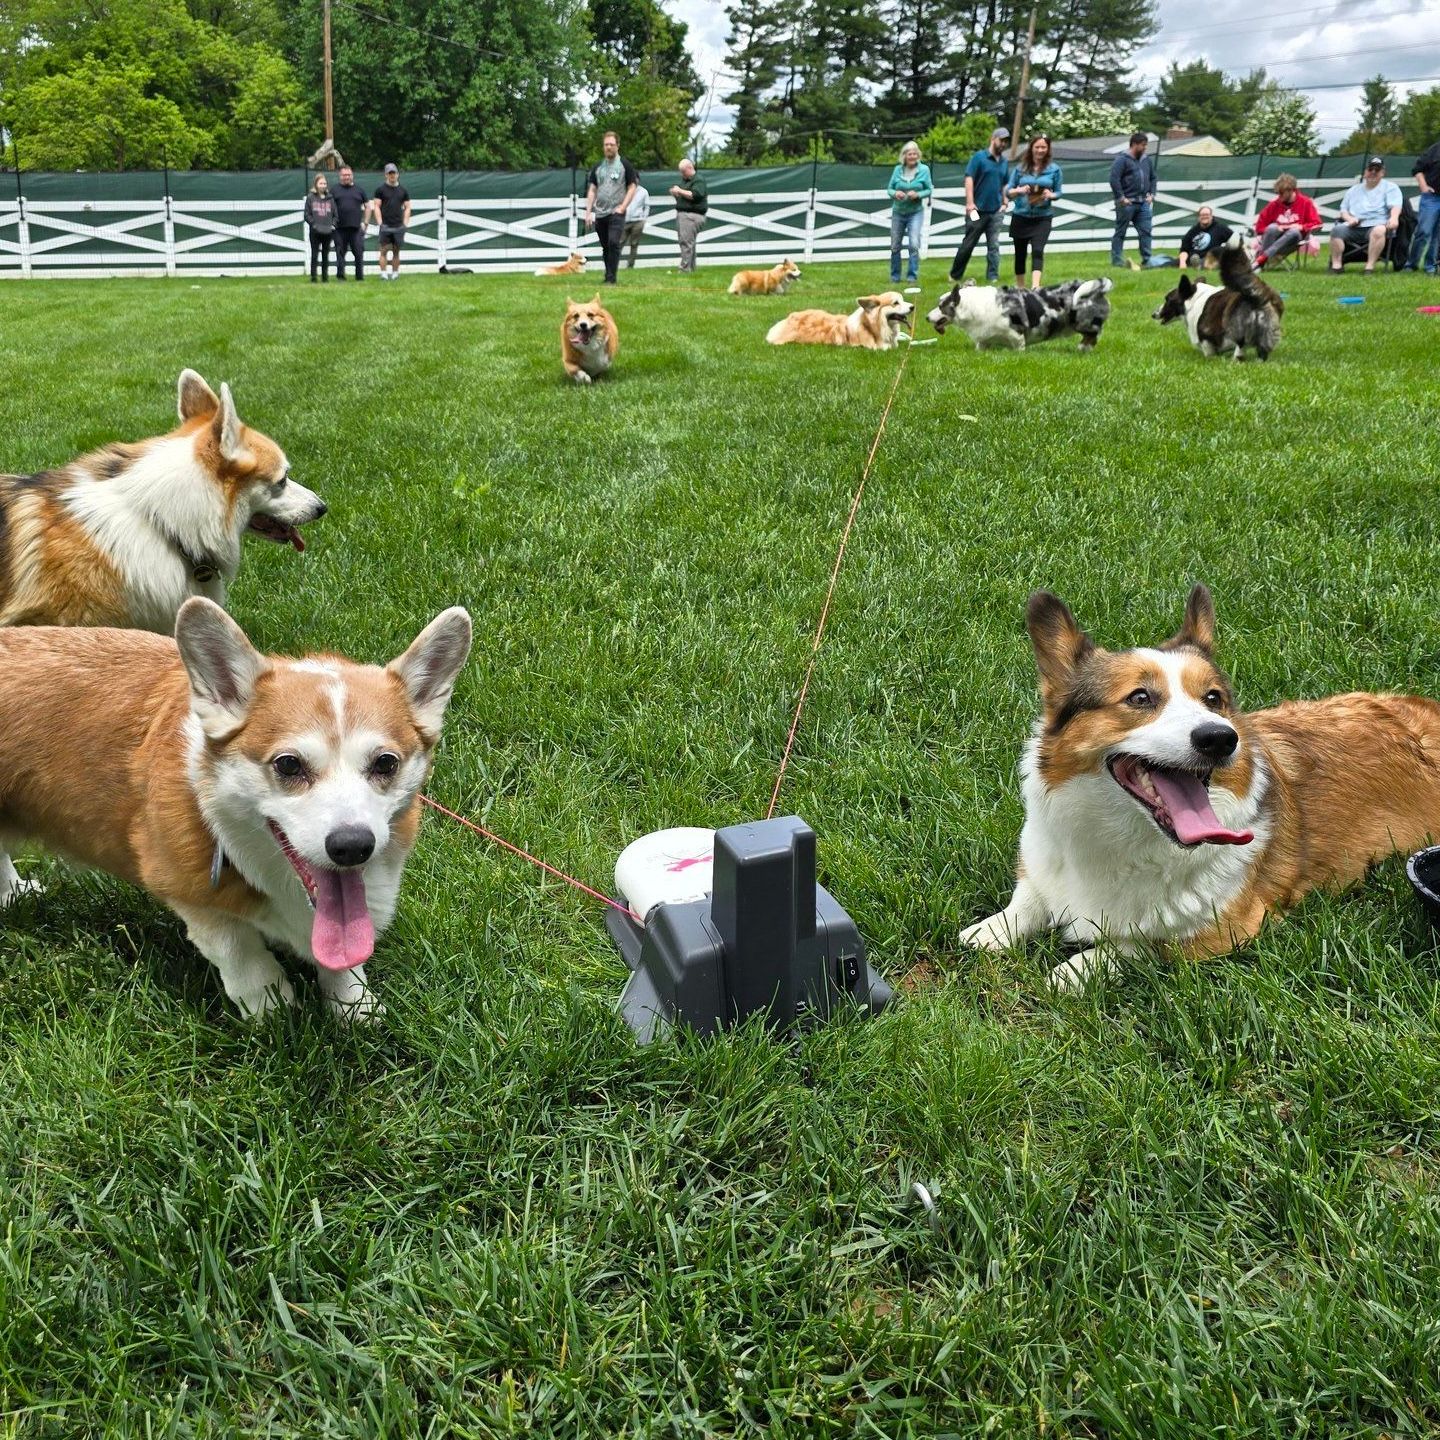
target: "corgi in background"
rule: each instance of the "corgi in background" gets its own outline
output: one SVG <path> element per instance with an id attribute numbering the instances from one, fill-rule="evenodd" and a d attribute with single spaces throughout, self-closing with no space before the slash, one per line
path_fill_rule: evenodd
<path id="1" fill-rule="evenodd" d="M 743 295 L 784 294 L 790 284 L 801 277 L 801 270 L 787 257 L 769 270 L 743 270 L 735 274 L 728 288 L 729 295 Z"/>
<path id="2" fill-rule="evenodd" d="M 613 318 L 603 305 L 598 294 L 590 302 L 578 303 L 572 299 L 567 301 L 567 310 L 561 326 L 562 363 L 567 374 L 577 383 L 588 384 L 608 371 L 619 349 L 618 329 Z"/>
<path id="3" fill-rule="evenodd" d="M 551 265 L 538 268 L 533 272 L 537 276 L 552 276 L 575 275 L 584 273 L 587 264 L 586 257 L 580 252 L 576 251 L 571 253 L 566 261 Z"/>

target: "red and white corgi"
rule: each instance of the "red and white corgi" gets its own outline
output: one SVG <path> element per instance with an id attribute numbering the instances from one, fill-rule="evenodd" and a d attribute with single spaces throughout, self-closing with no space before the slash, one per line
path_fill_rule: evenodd
<path id="1" fill-rule="evenodd" d="M 962 932 L 961 943 L 996 949 L 1048 928 L 1089 947 L 1103 937 L 1121 954 L 1143 942 L 1168 942 L 1192 958 L 1222 953 L 1254 936 L 1266 920 L 1317 888 L 1342 888 L 1392 852 L 1419 848 L 1440 828 L 1440 704 L 1426 698 L 1353 693 L 1246 714 L 1236 704 L 1229 681 L 1212 659 L 1216 618 L 1207 588 L 1192 590 L 1181 631 L 1157 647 L 1110 652 L 1096 646 L 1057 597 L 1041 591 L 1030 598 L 1026 620 L 1039 667 L 1042 712 L 1021 763 L 1025 808 L 1016 887 L 1008 907 Z M 1099 950 L 1090 947 L 1056 968 L 1051 980 L 1063 986 L 1080 985 L 1099 963 Z"/>
<path id="2" fill-rule="evenodd" d="M 241 423 L 227 385 L 217 396 L 196 372 L 186 369 L 177 381 L 179 426 L 166 435 L 134 443 L 109 445 L 57 469 L 33 475 L 0 475 L 0 625 L 128 626 L 169 633 L 185 599 L 200 594 L 221 604 L 238 568 L 244 532 L 304 550 L 298 526 L 326 513 L 319 496 L 290 479 L 288 458 L 271 438 Z"/>
<path id="3" fill-rule="evenodd" d="M 859 297 L 856 310 L 847 315 L 813 309 L 792 313 L 772 326 L 765 337 L 771 345 L 797 344 L 833 345 L 884 350 L 896 347 L 901 330 L 910 320 L 915 307 L 898 292 L 883 292 L 876 295 Z"/>
<path id="4" fill-rule="evenodd" d="M 472 641 L 469 615 L 457 607 L 438 616 L 400 656 L 382 669 L 327 655 L 295 660 L 261 656 L 220 606 L 194 597 L 181 607 L 174 639 L 134 631 L 44 627 L 0 630 L 0 907 L 26 888 L 7 853 L 16 842 L 35 841 L 63 856 L 142 886 L 182 918 L 193 943 L 218 971 L 228 997 L 249 1017 L 293 1000 L 293 991 L 268 946 L 277 943 L 314 964 L 323 995 L 345 1018 L 366 1019 L 378 1009 L 362 968 L 394 912 L 403 867 L 417 836 L 420 802 L 447 703 Z"/>

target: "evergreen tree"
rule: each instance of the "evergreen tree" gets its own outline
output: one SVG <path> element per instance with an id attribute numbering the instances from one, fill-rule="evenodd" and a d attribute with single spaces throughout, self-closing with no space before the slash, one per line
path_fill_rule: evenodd
<path id="1" fill-rule="evenodd" d="M 1440 85 L 1427 91 L 1411 94 L 1400 107 L 1399 122 L 1404 151 L 1415 156 L 1440 140 Z"/>
<path id="2" fill-rule="evenodd" d="M 1202 57 L 1185 65 L 1174 62 L 1158 87 L 1155 100 L 1137 111 L 1137 126 L 1163 134 L 1170 125 L 1184 125 L 1197 134 L 1211 134 L 1227 144 L 1231 144 L 1265 89 L 1267 81 L 1264 69 L 1254 70 L 1238 81 L 1232 81 L 1219 69 L 1213 68 Z"/>

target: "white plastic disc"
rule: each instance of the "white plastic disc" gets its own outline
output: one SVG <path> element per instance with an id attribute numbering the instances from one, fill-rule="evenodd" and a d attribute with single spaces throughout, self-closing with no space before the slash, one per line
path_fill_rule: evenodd
<path id="1" fill-rule="evenodd" d="M 617 860 L 615 875 L 617 889 L 636 914 L 646 918 L 657 904 L 686 902 L 705 898 L 713 889 L 714 830 L 696 827 L 678 827 L 651 833 L 629 844 Z"/>

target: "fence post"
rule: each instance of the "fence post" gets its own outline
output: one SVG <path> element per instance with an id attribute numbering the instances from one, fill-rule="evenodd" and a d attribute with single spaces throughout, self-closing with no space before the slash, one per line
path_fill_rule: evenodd
<path id="1" fill-rule="evenodd" d="M 174 277 L 177 272 L 177 267 L 171 196 L 169 187 L 168 156 L 162 148 L 162 163 L 164 167 L 164 211 L 163 232 L 165 251 L 165 267 L 167 277 Z"/>
<path id="2" fill-rule="evenodd" d="M 1246 229 L 1252 229 L 1258 210 L 1258 199 L 1261 179 L 1266 153 L 1262 150 L 1258 156 L 1256 170 L 1246 214 Z"/>
<path id="3" fill-rule="evenodd" d="M 817 197 L 818 163 L 818 139 L 812 139 L 812 144 L 815 148 L 812 153 L 812 182 L 809 192 L 805 229 L 804 261 L 808 263 L 812 260 Z"/>
<path id="4" fill-rule="evenodd" d="M 308 275 L 309 269 L 307 253 L 309 248 L 309 240 L 308 231 L 304 218 L 305 201 L 309 193 L 308 160 L 302 166 L 302 212 L 300 226 L 301 243 L 299 260 L 300 266 L 300 272 L 302 276 Z M 337 275 L 339 262 L 337 257 Z"/>
<path id="5" fill-rule="evenodd" d="M 572 164 L 571 203 L 571 211 L 568 222 L 567 241 L 567 253 L 574 253 L 577 248 L 578 220 L 577 171 L 576 167 Z"/>
<path id="6" fill-rule="evenodd" d="M 443 272 L 447 265 L 447 227 L 445 181 L 445 168 L 442 164 L 440 172 L 439 215 L 437 225 L 437 262 L 438 270 Z"/>

